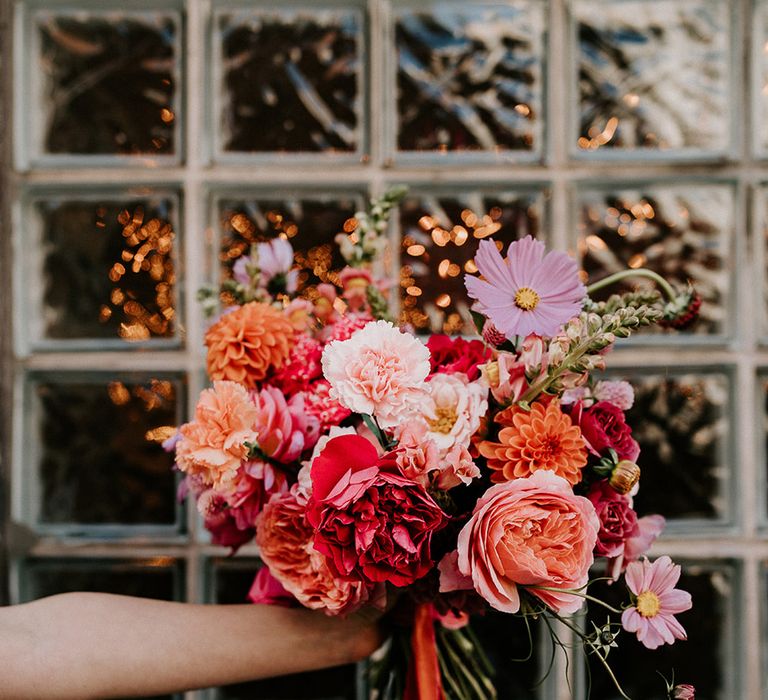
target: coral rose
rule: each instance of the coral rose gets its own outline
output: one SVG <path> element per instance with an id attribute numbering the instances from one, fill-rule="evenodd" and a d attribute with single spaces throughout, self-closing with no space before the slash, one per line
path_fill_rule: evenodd
<path id="1" fill-rule="evenodd" d="M 379 458 L 376 448 L 362 436 L 346 435 L 331 439 L 311 466 L 312 495 L 307 505 L 307 519 L 315 529 L 314 548 L 327 556 L 332 571 L 340 577 L 350 580 L 362 579 L 371 582 L 388 582 L 399 587 L 409 585 L 429 572 L 433 566 L 430 551 L 431 535 L 444 524 L 444 514 L 422 487 L 398 474 L 395 454 L 391 453 Z"/>
<path id="2" fill-rule="evenodd" d="M 520 607 L 519 586 L 523 586 L 553 610 L 562 613 L 573 613 L 581 607 L 582 598 L 566 591 L 582 588 L 587 582 L 600 522 L 589 499 L 574 495 L 567 481 L 547 471 L 538 471 L 528 478 L 518 479 L 491 487 L 478 502 L 470 519 L 458 536 L 458 568 L 460 573 L 471 578 L 475 590 L 494 608 L 503 612 L 516 613 Z M 538 586 L 559 590 L 544 590 Z"/>
<path id="3" fill-rule="evenodd" d="M 176 463 L 179 469 L 205 485 L 220 489 L 229 489 L 243 461 L 249 452 L 244 443 L 256 439 L 254 428 L 259 412 L 245 388 L 236 383 L 228 381 L 215 381 L 212 388 L 202 391 L 196 408 L 194 420 L 181 426 L 179 430 L 180 438 L 176 445 Z"/>
<path id="4" fill-rule="evenodd" d="M 393 427 L 407 414 L 417 410 L 426 393 L 425 381 L 429 371 L 429 351 L 418 339 L 397 329 L 390 322 L 379 321 L 369 323 L 362 329 L 354 333 L 348 340 L 331 342 L 325 347 L 322 358 L 323 373 L 331 386 L 330 396 L 355 413 L 374 415 L 382 427 Z"/>
<path id="5" fill-rule="evenodd" d="M 496 482 L 527 477 L 540 470 L 548 470 L 564 478 L 573 486 L 581 481 L 581 470 L 587 463 L 587 451 L 579 428 L 573 424 L 570 417 L 562 412 L 557 401 L 552 400 L 547 406 L 536 402 L 529 411 L 513 406 L 498 413 L 494 420 L 503 426 L 498 435 L 499 442 L 484 441 L 479 443 L 478 452 L 488 460 L 488 467 L 493 470 L 492 480 Z"/>
<path id="6" fill-rule="evenodd" d="M 267 504 L 257 519 L 257 541 L 260 557 L 268 566 L 273 577 L 306 608 L 323 610 L 330 615 L 352 612 L 368 600 L 374 587 L 359 581 L 341 580 L 334 577 L 326 562 L 326 558 L 312 547 L 313 530 L 306 520 L 306 508 L 292 492 L 274 498 Z"/>
<path id="7" fill-rule="evenodd" d="M 288 357 L 293 343 L 294 330 L 290 320 L 282 313 L 268 304 L 251 302 L 224 314 L 205 334 L 205 343 L 208 349 L 207 362 L 208 373 L 213 380 L 225 379 L 237 382 L 252 389 L 273 370 L 281 368 Z"/>

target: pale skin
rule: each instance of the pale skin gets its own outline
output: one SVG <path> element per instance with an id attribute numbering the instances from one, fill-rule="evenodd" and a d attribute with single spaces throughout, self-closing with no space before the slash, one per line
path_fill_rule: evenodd
<path id="1" fill-rule="evenodd" d="M 307 610 L 261 605 L 194 605 L 95 593 L 67 593 L 22 605 L 0 608 L 0 700 L 75 700 L 164 694 L 329 667 L 361 660 L 373 652 L 381 641 L 375 611 L 362 611 L 343 620 Z"/>

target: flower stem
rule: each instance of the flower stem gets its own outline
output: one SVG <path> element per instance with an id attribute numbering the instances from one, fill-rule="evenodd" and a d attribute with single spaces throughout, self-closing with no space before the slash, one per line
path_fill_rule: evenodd
<path id="1" fill-rule="evenodd" d="M 654 271 L 644 268 L 630 269 L 621 271 L 608 276 L 598 281 L 587 287 L 587 292 L 590 296 L 597 291 L 629 277 L 643 277 L 653 280 L 664 292 L 670 301 L 674 300 L 677 295 L 673 287 L 662 277 Z"/>
<path id="2" fill-rule="evenodd" d="M 585 600 L 596 603 L 614 613 L 621 614 L 623 611 L 613 607 L 601 600 L 590 595 L 570 589 L 561 589 L 552 587 L 529 585 L 528 589 L 549 591 L 565 593 L 583 598 Z"/>

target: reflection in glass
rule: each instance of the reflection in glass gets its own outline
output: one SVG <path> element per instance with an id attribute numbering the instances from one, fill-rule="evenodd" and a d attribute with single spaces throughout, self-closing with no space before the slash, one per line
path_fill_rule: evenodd
<path id="1" fill-rule="evenodd" d="M 34 212 L 40 219 L 43 285 L 42 313 L 45 337 L 53 339 L 118 338 L 128 341 L 173 337 L 176 318 L 176 236 L 171 223 L 175 217 L 174 199 L 157 195 L 117 197 L 106 193 L 103 198 L 52 197 L 35 201 Z"/>
<path id="2" fill-rule="evenodd" d="M 353 152 L 361 148 L 360 130 L 362 97 L 360 54 L 361 50 L 361 19 L 356 11 L 302 10 L 266 11 L 261 9 L 219 15 L 224 106 L 221 116 L 224 150 L 246 152 L 325 152 L 332 151 Z"/>
<path id="3" fill-rule="evenodd" d="M 688 641 L 663 646 L 653 651 L 645 649 L 632 634 L 621 632 L 618 639 L 619 649 L 610 652 L 608 659 L 612 669 L 629 697 L 647 700 L 666 700 L 665 684 L 657 671 L 671 680 L 673 668 L 676 682 L 695 685 L 697 700 L 729 700 L 737 696 L 731 692 L 725 660 L 727 639 L 734 623 L 730 604 L 740 596 L 736 588 L 736 575 L 732 567 L 679 562 L 683 564 L 683 574 L 677 587 L 691 592 L 695 608 L 676 616 L 688 633 Z M 589 657 L 587 682 L 591 681 L 591 699 L 596 700 L 620 700 L 620 695 L 602 666 L 594 657 Z M 590 587 L 590 594 L 616 607 L 620 607 L 628 602 L 628 594 L 624 585 L 611 585 L 599 581 Z M 600 606 L 590 605 L 587 623 L 591 631 L 593 622 L 600 627 L 605 625 L 607 611 Z"/>
<path id="4" fill-rule="evenodd" d="M 491 237 L 506 248 L 509 243 L 527 235 L 539 236 L 542 222 L 544 193 L 538 192 L 515 192 L 481 193 L 475 192 L 464 195 L 453 194 L 439 195 L 424 194 L 406 199 L 400 207 L 401 247 L 401 322 L 410 324 L 420 332 L 473 333 L 474 329 L 463 279 L 465 273 L 478 272 L 473 261 L 479 240 Z"/>
<path id="5" fill-rule="evenodd" d="M 729 423 L 729 393 L 731 389 L 727 375 L 711 373 L 685 374 L 628 374 L 622 371 L 622 378 L 631 382 L 635 390 L 635 404 L 627 413 L 627 421 L 641 447 L 639 462 L 642 472 L 640 490 L 635 499 L 635 507 L 639 514 L 659 513 L 667 518 L 682 519 L 723 517 L 727 509 L 723 489 L 733 465 L 728 464 L 728 444 L 731 438 Z"/>
<path id="6" fill-rule="evenodd" d="M 41 522 L 47 524 L 81 524 L 170 525 L 176 522 L 175 478 L 173 472 L 173 455 L 166 453 L 156 440 L 173 435 L 184 399 L 183 378 L 176 376 L 160 376 L 146 381 L 141 378 L 108 376 L 101 379 L 97 376 L 72 378 L 59 375 L 55 377 L 37 377 L 32 385 L 35 406 L 37 451 L 41 501 L 38 505 Z"/>
<path id="7" fill-rule="evenodd" d="M 504 5 L 448 5 L 425 9 L 402 9 L 396 19 L 398 110 L 398 149 L 408 151 L 488 151 L 503 150 L 536 151 L 541 150 L 544 4 L 527 0 L 517 0 Z"/>
<path id="8" fill-rule="evenodd" d="M 158 155 L 175 153 L 175 142 L 177 63 L 176 48 L 178 24 L 174 17 L 153 13 L 128 13 L 117 10 L 109 13 L 39 11 L 34 17 L 40 43 L 39 61 L 33 69 L 41 71 L 44 79 L 43 96 L 44 123 L 42 136 L 45 152 L 55 154 L 145 154 Z"/>
<path id="9" fill-rule="evenodd" d="M 730 95 L 730 3 L 713 0 L 578 0 L 572 5 L 578 39 L 579 116 L 578 149 L 592 153 L 600 149 L 692 149 L 721 152 L 729 146 Z"/>
<path id="10" fill-rule="evenodd" d="M 592 282 L 626 268 L 646 267 L 654 270 L 674 284 L 683 286 L 692 281 L 703 300 L 700 319 L 688 333 L 703 334 L 724 333 L 729 301 L 730 239 L 734 235 L 735 217 L 734 190 L 728 185 L 699 184 L 695 185 L 654 185 L 621 189 L 599 188 L 581 191 L 578 196 L 580 212 L 579 231 L 579 248 L 584 269 Z M 652 283 L 639 278 L 598 292 L 594 297 L 602 299 L 617 291 L 653 287 Z M 654 329 L 643 329 L 642 334 L 653 333 Z"/>
<path id="11" fill-rule="evenodd" d="M 218 689 L 216 697 L 222 700 L 249 700 L 256 698 L 267 700 L 356 700 L 357 669 L 355 665 L 347 665 L 326 670 L 304 673 L 223 687 Z M 211 567 L 212 601 L 223 604 L 236 604 L 248 602 L 246 597 L 260 564 L 257 560 L 242 558 L 235 560 L 214 559 L 210 562 Z"/>
<path id="12" fill-rule="evenodd" d="M 319 196 L 301 195 L 293 197 L 235 198 L 224 197 L 219 202 L 219 217 L 220 235 L 219 256 L 223 276 L 229 276 L 235 259 L 248 251 L 252 243 L 271 239 L 280 236 L 287 238 L 294 248 L 296 262 L 299 269 L 299 289 L 305 289 L 320 282 L 338 283 L 337 273 L 345 264 L 334 241 L 334 236 L 341 232 L 349 232 L 355 229 L 354 213 L 362 206 L 359 197 L 338 195 Z"/>

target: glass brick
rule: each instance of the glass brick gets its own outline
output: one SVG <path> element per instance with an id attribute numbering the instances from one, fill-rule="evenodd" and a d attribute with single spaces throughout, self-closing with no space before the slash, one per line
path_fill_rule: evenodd
<path id="1" fill-rule="evenodd" d="M 184 576 L 182 563 L 170 557 L 160 556 L 148 559 L 94 559 L 32 558 L 21 561 L 21 584 L 22 602 L 67 592 L 98 592 L 164 600 L 181 600 L 184 587 Z"/>
<path id="2" fill-rule="evenodd" d="M 341 8 L 333 10 L 252 8 L 247 11 L 222 11 L 217 18 L 222 99 L 219 118 L 224 152 L 266 152 L 305 153 L 330 152 L 353 153 L 362 149 L 361 125 L 363 121 L 362 16 L 359 10 Z"/>
<path id="3" fill-rule="evenodd" d="M 324 670 L 304 673 L 227 686 L 217 689 L 215 697 L 221 700 L 249 700 L 254 697 L 266 700 L 356 700 L 357 676 L 357 667 L 352 664 Z M 235 604 L 247 602 L 247 595 L 260 564 L 257 560 L 244 558 L 230 560 L 221 558 L 209 561 L 211 601 L 222 604 Z"/>
<path id="4" fill-rule="evenodd" d="M 88 533 L 90 526 L 172 526 L 179 522 L 172 454 L 162 450 L 159 440 L 172 435 L 184 409 L 185 381 L 183 376 L 162 374 L 151 376 L 103 374 L 71 375 L 38 373 L 32 376 L 29 389 L 32 406 L 29 444 L 34 444 L 34 470 L 27 470 L 28 479 L 35 473 L 40 483 L 30 485 L 30 492 L 38 501 L 34 506 L 40 525 L 67 526 L 69 531 Z"/>
<path id="5" fill-rule="evenodd" d="M 768 4 L 763 0 L 759 0 L 756 4 L 756 12 L 754 26 L 754 51 L 753 56 L 755 76 L 753 87 L 757 109 L 753 125 L 753 148 L 762 157 L 768 156 Z"/>
<path id="6" fill-rule="evenodd" d="M 673 669 L 676 683 L 690 683 L 696 687 L 696 700 L 723 700 L 739 697 L 734 687 L 737 666 L 729 655 L 735 630 L 734 606 L 739 599 L 738 575 L 733 566 L 725 563 L 699 563 L 679 561 L 684 570 L 677 587 L 691 592 L 694 608 L 676 616 L 689 635 L 687 641 L 648 650 L 636 640 L 635 635 L 622 631 L 617 640 L 619 647 L 609 654 L 608 661 L 627 696 L 647 700 L 667 700 L 665 683 L 659 673 L 671 681 Z M 593 655 L 589 657 L 587 683 L 591 682 L 591 700 L 620 700 L 620 695 L 600 662 Z M 629 603 L 628 592 L 624 585 L 612 585 L 600 580 L 590 586 L 590 594 L 616 607 Z M 590 604 L 587 625 L 592 630 L 592 622 L 601 627 L 606 624 L 607 611 L 600 606 Z M 617 615 L 611 621 L 618 622 Z"/>
<path id="7" fill-rule="evenodd" d="M 510 151 L 540 153 L 542 149 L 545 3 L 515 0 L 509 3 L 432 3 L 425 6 L 400 8 L 397 13 L 395 30 L 397 50 L 397 148 L 402 151 L 439 152 L 484 151 L 489 152 Z"/>
<path id="8" fill-rule="evenodd" d="M 178 238 L 176 233 L 177 205 L 175 196 L 156 192 L 150 194 L 105 192 L 102 196 L 67 194 L 33 197 L 26 219 L 33 230 L 22 234 L 30 243 L 22 252 L 31 257 L 42 283 L 29 289 L 41 295 L 34 303 L 33 317 L 40 316 L 40 327 L 34 333 L 40 337 L 75 347 L 85 341 L 113 341 L 121 347 L 131 342 L 174 338 L 176 331 Z"/>
<path id="9" fill-rule="evenodd" d="M 540 236 L 546 194 L 540 191 L 519 192 L 472 192 L 465 194 L 415 194 L 404 201 L 400 208 L 401 250 L 401 322 L 409 323 L 421 333 L 442 332 L 453 334 L 475 332 L 463 279 L 466 272 L 477 272 L 473 261 L 479 240 L 492 236 L 506 247 L 510 242 L 529 235 Z"/>
<path id="10" fill-rule="evenodd" d="M 728 512 L 727 487 L 732 469 L 731 445 L 733 437 L 729 423 L 731 382 L 730 377 L 723 373 L 700 371 L 695 373 L 643 370 L 628 372 L 623 370 L 611 372 L 611 378 L 621 378 L 631 382 L 635 391 L 634 405 L 626 414 L 628 423 L 642 450 L 638 462 L 642 472 L 639 492 L 635 498 L 635 508 L 640 515 L 657 513 L 674 520 L 699 519 L 723 519 Z"/>
<path id="11" fill-rule="evenodd" d="M 337 234 L 354 229 L 354 215 L 362 206 L 362 197 L 354 194 L 313 195 L 304 193 L 291 196 L 246 196 L 234 197 L 224 196 L 218 201 L 219 237 L 219 257 L 222 277 L 230 277 L 233 260 L 248 251 L 252 244 L 281 236 L 287 238 L 294 247 L 296 263 L 299 269 L 299 286 L 304 289 L 322 282 L 338 282 L 337 272 L 346 265 L 333 239 Z"/>
<path id="12" fill-rule="evenodd" d="M 40 127 L 41 151 L 46 154 L 102 156 L 109 155 L 166 156 L 178 153 L 178 89 L 180 20 L 177 13 L 161 12 L 130 12 L 121 9 L 107 12 L 96 10 L 65 11 L 37 10 L 32 18 L 38 52 L 33 68 L 42 82 L 39 92 L 43 114 Z"/>
<path id="13" fill-rule="evenodd" d="M 626 155 L 646 151 L 674 151 L 680 153 L 725 153 L 730 147 L 731 105 L 735 103 L 731 88 L 731 3 L 713 0 L 577 0 L 572 5 L 577 40 L 578 90 L 578 141 L 574 145 L 579 152 L 597 156 L 620 152 Z"/>
<path id="14" fill-rule="evenodd" d="M 592 282 L 627 268 L 650 268 L 681 289 L 692 281 L 702 298 L 700 317 L 694 327 L 683 334 L 679 331 L 665 331 L 656 327 L 641 329 L 639 337 L 652 333 L 667 333 L 670 341 L 685 340 L 686 335 L 723 335 L 729 331 L 728 324 L 731 284 L 731 252 L 735 226 L 735 190 L 728 184 L 650 184 L 640 186 L 585 188 L 578 193 L 579 221 L 579 248 L 584 269 Z M 653 282 L 640 278 L 631 278 L 625 282 L 597 292 L 595 298 L 604 299 L 616 292 L 653 288 Z"/>

